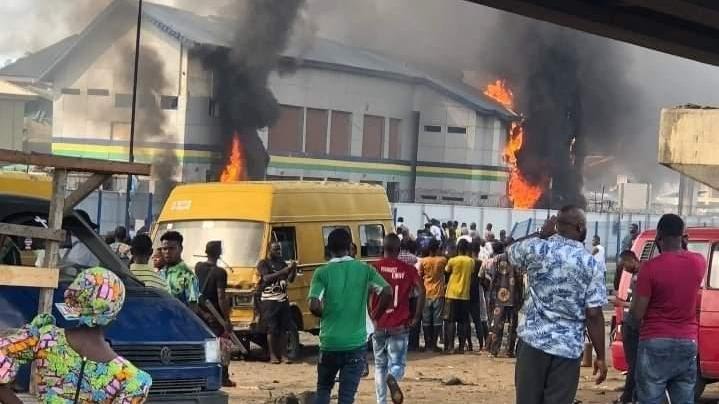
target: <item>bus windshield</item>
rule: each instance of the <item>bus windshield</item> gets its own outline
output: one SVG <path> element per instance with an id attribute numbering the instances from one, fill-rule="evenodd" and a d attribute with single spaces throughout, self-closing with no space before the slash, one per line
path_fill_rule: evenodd
<path id="1" fill-rule="evenodd" d="M 223 251 L 220 264 L 222 267 L 223 262 L 232 267 L 255 267 L 261 257 L 263 236 L 265 227 L 263 223 L 240 221 L 206 220 L 191 221 L 165 222 L 159 223 L 159 230 L 155 240 L 155 248 L 160 246 L 160 237 L 166 232 L 172 230 L 180 232 L 184 238 L 183 247 L 183 258 L 190 268 L 194 268 L 195 264 L 205 260 L 205 247 L 207 242 L 217 240 L 222 241 Z"/>

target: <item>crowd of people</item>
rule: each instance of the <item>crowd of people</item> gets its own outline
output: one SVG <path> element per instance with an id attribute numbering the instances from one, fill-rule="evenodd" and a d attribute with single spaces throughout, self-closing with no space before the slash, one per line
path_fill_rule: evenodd
<path id="1" fill-rule="evenodd" d="M 329 403 L 335 383 L 339 381 L 339 404 L 352 404 L 361 378 L 368 373 L 367 346 L 373 353 L 377 404 L 404 402 L 404 393 L 399 385 L 406 371 L 409 350 L 431 351 L 440 354 L 462 354 L 477 348 L 496 358 L 506 340 L 505 356 L 516 357 L 515 374 L 516 402 L 524 404 L 573 403 L 578 387 L 580 363 L 588 340 L 594 348 L 596 383 L 603 383 L 607 373 L 603 308 L 607 302 L 604 250 L 596 235 L 589 250 L 584 245 L 588 230 L 583 210 L 569 205 L 547 221 L 539 232 L 515 241 L 502 230 L 496 240 L 490 223 L 480 235 L 476 225 L 431 220 L 414 234 L 400 217 L 396 232 L 384 236 L 384 258 L 370 264 L 354 258 L 357 250 L 348 231 L 338 228 L 329 234 L 327 247 L 332 259 L 314 271 L 308 296 L 310 311 L 320 319 L 320 353 L 318 358 L 316 404 Z M 658 222 L 655 246 L 662 253 L 641 265 L 631 249 L 622 250 L 617 262 L 617 278 L 624 272 L 631 274 L 627 300 L 614 300 L 624 311 L 622 327 L 625 354 L 629 368 L 623 393 L 616 403 L 661 403 L 667 395 L 673 403 L 693 403 L 696 378 L 697 335 L 696 298 L 707 264 L 702 255 L 688 251 L 682 219 L 669 213 Z M 146 399 L 151 377 L 114 353 L 103 337 L 102 328 L 115 318 L 124 301 L 124 286 L 116 275 L 95 265 L 81 271 L 65 294 L 65 305 L 80 317 L 81 328 L 61 331 L 51 316 L 41 315 L 19 331 L 0 338 L 0 402 L 19 402 L 8 386 L 21 364 L 40 358 L 49 358 L 39 368 L 41 392 L 47 400 L 71 391 L 70 374 L 80 366 L 89 380 L 122 378 L 111 391 L 99 386 L 75 386 L 74 396 L 138 403 Z M 221 240 L 207 242 L 206 259 L 191 269 L 182 259 L 184 237 L 177 230 L 163 233 L 157 250 L 146 233 L 129 240 L 125 228 L 118 228 L 107 242 L 120 259 L 129 263 L 132 273 L 147 286 L 165 290 L 195 312 L 223 342 L 223 385 L 234 386 L 229 374 L 230 307 L 226 296 L 227 272 L 218 265 L 223 252 Z M 271 363 L 291 363 L 286 352 L 290 318 L 288 287 L 297 277 L 297 263 L 283 260 L 281 244 L 271 242 L 266 259 L 258 262 L 256 305 L 267 336 Z M 639 232 L 634 224 L 623 245 L 630 247 Z M 52 360 L 66 361 L 65 374 L 54 371 Z"/>

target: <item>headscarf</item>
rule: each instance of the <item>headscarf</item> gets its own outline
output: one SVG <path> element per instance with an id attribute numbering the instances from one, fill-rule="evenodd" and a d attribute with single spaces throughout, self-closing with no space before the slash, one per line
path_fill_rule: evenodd
<path id="1" fill-rule="evenodd" d="M 69 286 L 64 295 L 66 309 L 78 316 L 80 324 L 91 327 L 105 326 L 114 320 L 122 308 L 125 298 L 125 287 L 121 280 L 113 273 L 103 268 L 95 267 L 81 272 Z"/>

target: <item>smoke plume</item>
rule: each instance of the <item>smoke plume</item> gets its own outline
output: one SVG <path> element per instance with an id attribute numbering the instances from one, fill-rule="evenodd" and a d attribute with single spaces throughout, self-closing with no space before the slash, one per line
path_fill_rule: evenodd
<path id="1" fill-rule="evenodd" d="M 624 134 L 616 127 L 622 116 L 632 113 L 631 86 L 621 66 L 622 58 L 613 42 L 587 35 L 580 35 L 568 29 L 510 16 L 498 24 L 487 46 L 482 49 L 482 69 L 488 73 L 508 80 L 517 100 L 518 110 L 527 118 L 524 144 L 518 156 L 518 168 L 532 184 L 540 184 L 548 177 L 553 185 L 543 196 L 539 206 L 556 208 L 567 204 L 586 205 L 583 193 L 583 173 L 584 159 L 589 149 L 598 152 L 612 151 Z"/>
<path id="2" fill-rule="evenodd" d="M 268 80 L 271 72 L 279 67 L 280 53 L 286 48 L 294 23 L 305 0 L 249 0 L 235 3 L 234 13 L 238 21 L 232 48 L 206 48 L 198 50 L 206 69 L 213 71 L 215 97 L 220 109 L 222 128 L 221 138 L 218 143 L 228 146 L 223 149 L 228 151 L 234 132 L 240 136 L 245 151 L 247 172 L 250 179 L 263 179 L 269 161 L 269 157 L 257 133 L 258 129 L 271 126 L 277 119 L 279 114 L 279 107 L 276 99 L 268 87 Z"/>
<path id="3" fill-rule="evenodd" d="M 166 89 L 170 87 L 170 81 L 165 75 L 165 63 L 155 49 L 146 45 L 141 45 L 139 55 L 137 93 L 137 104 L 135 125 L 135 142 L 148 144 L 159 143 L 176 143 L 175 134 L 166 132 L 167 118 L 160 105 L 162 95 L 167 94 Z M 152 164 L 153 168 L 152 176 L 155 181 L 155 199 L 163 202 L 175 184 L 173 178 L 179 165 L 173 146 L 157 145 L 154 150 L 162 150 L 153 154 Z M 135 43 L 129 40 L 123 44 L 121 52 L 125 65 L 131 66 L 135 56 Z M 134 78 L 132 70 L 125 70 L 126 74 L 122 76 L 123 86 L 131 91 Z"/>

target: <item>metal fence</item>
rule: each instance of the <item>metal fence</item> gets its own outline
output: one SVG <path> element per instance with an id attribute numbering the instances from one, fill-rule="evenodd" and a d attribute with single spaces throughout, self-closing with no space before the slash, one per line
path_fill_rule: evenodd
<path id="1" fill-rule="evenodd" d="M 479 231 L 483 232 L 487 224 L 492 223 L 495 236 L 503 229 L 516 238 L 527 235 L 541 228 L 545 220 L 557 211 L 545 210 L 534 210 L 438 205 L 414 203 L 397 203 L 392 206 L 396 218 L 402 217 L 406 225 L 414 231 L 424 226 L 428 218 L 436 219 L 442 222 L 453 221 L 467 224 L 476 223 Z M 609 259 L 613 261 L 620 251 L 621 241 L 629 232 L 630 224 L 638 224 L 640 231 L 655 228 L 661 215 L 657 214 L 631 213 L 605 213 L 587 212 L 588 230 L 587 248 L 590 244 L 592 236 L 598 235 Z M 687 225 L 693 227 L 712 227 L 719 226 L 719 217 L 713 216 L 688 216 L 683 218 Z"/>

